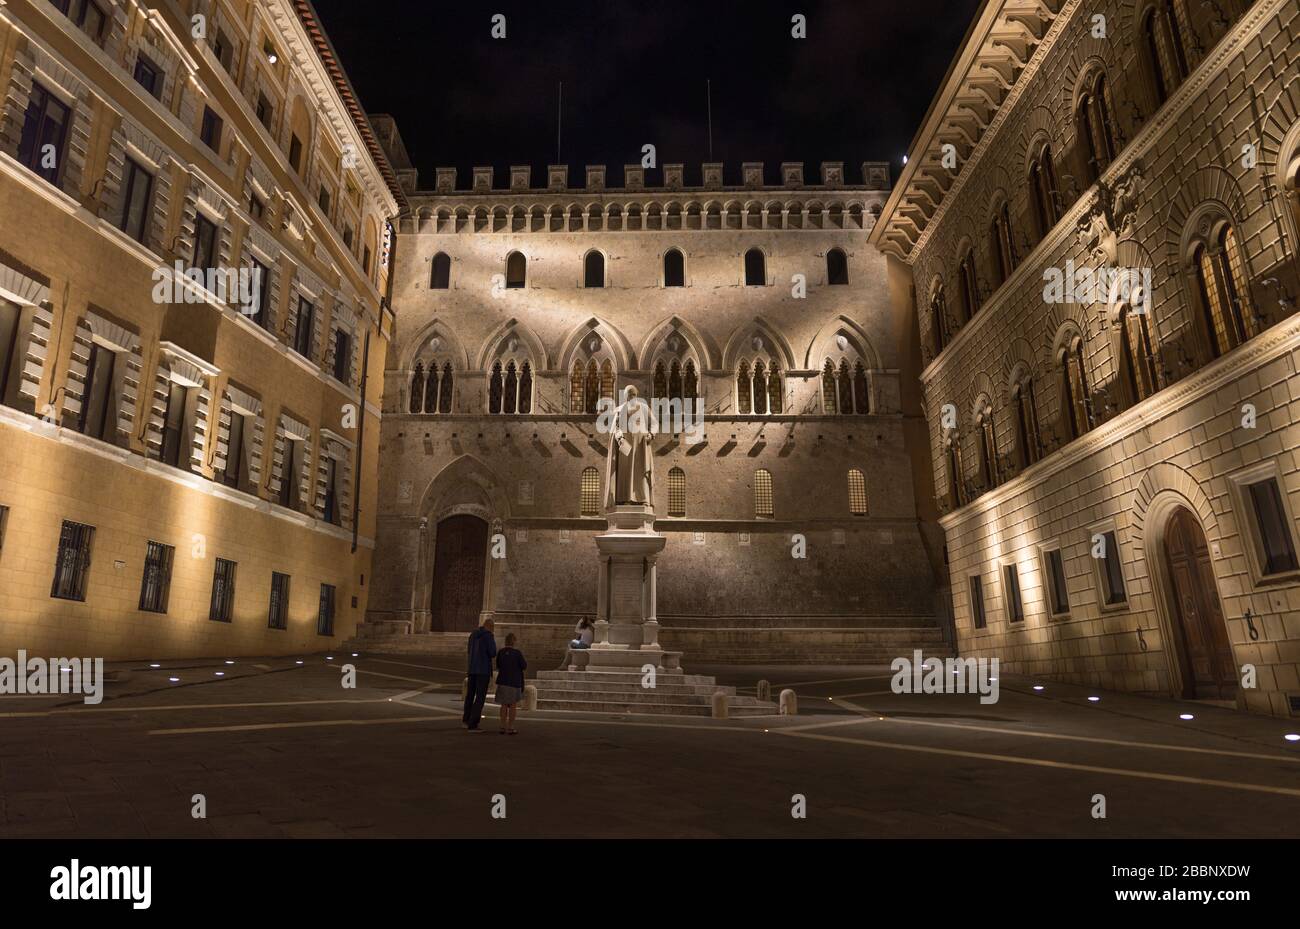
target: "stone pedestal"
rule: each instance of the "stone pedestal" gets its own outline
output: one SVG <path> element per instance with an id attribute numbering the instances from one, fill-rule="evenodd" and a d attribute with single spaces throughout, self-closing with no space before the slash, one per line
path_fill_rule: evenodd
<path id="1" fill-rule="evenodd" d="M 595 538 L 600 562 L 597 615 L 594 642 L 590 649 L 571 651 L 569 667 L 575 670 L 618 669 L 639 669 L 648 664 L 660 668 L 675 669 L 680 667 L 680 653 L 665 652 L 658 641 L 659 627 L 656 616 L 657 558 L 666 545 L 666 537 L 654 531 L 654 512 L 649 506 L 625 505 L 606 510 L 607 531 Z"/>

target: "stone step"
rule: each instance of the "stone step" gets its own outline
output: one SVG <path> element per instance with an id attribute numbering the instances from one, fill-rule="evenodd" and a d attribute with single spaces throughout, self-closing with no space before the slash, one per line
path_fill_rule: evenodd
<path id="1" fill-rule="evenodd" d="M 578 671 L 556 670 L 539 670 L 536 675 L 538 682 L 547 681 L 597 681 L 640 686 L 643 676 L 640 671 L 608 671 L 604 670 Z M 661 685 L 667 683 L 682 685 L 712 685 L 716 682 L 712 676 L 660 670 L 656 676 L 656 684 Z"/>
<path id="2" fill-rule="evenodd" d="M 662 693 L 656 690 L 625 688 L 582 691 L 548 687 L 538 689 L 539 703 L 550 700 L 575 700 L 601 703 L 654 704 L 688 704 L 711 707 L 712 695 Z M 729 694 L 729 706 L 759 706 L 764 704 L 751 696 L 740 697 Z"/>
<path id="3" fill-rule="evenodd" d="M 654 688 L 645 688 L 638 682 L 616 687 L 609 682 L 599 681 L 560 681 L 540 679 L 532 682 L 539 688 L 539 693 L 564 692 L 574 693 L 605 692 L 612 689 L 621 691 L 641 691 L 679 696 L 698 696 L 709 698 L 716 692 L 721 691 L 731 696 L 735 696 L 735 688 L 716 684 L 681 684 L 658 681 Z"/>
<path id="4" fill-rule="evenodd" d="M 575 712 L 606 713 L 621 715 L 684 715 L 708 717 L 712 715 L 712 704 L 681 703 L 628 703 L 621 701 L 606 702 L 584 699 L 566 699 L 549 697 L 545 699 L 539 698 L 538 708 L 542 710 L 561 710 Z M 755 706 L 729 706 L 729 715 L 735 717 L 779 715 L 775 703 Z"/>

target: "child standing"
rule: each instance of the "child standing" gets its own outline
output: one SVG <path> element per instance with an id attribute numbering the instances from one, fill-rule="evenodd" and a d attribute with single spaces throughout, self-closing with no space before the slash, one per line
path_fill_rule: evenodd
<path id="1" fill-rule="evenodd" d="M 524 655 L 515 646 L 516 638 L 513 632 L 506 635 L 505 646 L 497 655 L 497 681 L 498 687 L 495 698 L 500 708 L 500 727 L 499 734 L 518 734 L 514 726 L 517 713 L 517 706 L 523 696 L 524 674 L 527 664 Z"/>

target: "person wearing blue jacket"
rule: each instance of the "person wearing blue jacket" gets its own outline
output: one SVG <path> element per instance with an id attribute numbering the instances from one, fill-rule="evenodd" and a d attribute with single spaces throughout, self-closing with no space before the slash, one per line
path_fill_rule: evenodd
<path id="1" fill-rule="evenodd" d="M 480 627 L 470 634 L 468 641 L 468 674 L 463 717 L 463 725 L 470 732 L 480 731 L 479 726 L 493 669 L 493 660 L 498 653 L 493 631 L 495 622 L 488 617 Z"/>

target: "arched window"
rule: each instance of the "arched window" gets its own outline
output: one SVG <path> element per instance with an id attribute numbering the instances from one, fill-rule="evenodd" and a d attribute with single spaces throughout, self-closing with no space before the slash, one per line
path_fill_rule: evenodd
<path id="1" fill-rule="evenodd" d="M 950 325 L 946 303 L 946 297 L 943 286 L 936 287 L 930 303 L 931 317 L 931 333 L 934 350 L 936 356 L 944 350 L 951 336 L 949 329 Z"/>
<path id="2" fill-rule="evenodd" d="M 996 424 L 991 406 L 987 406 L 978 416 L 977 423 L 980 433 L 980 456 L 981 474 L 985 489 L 996 488 L 1000 483 L 1001 475 L 996 430 Z"/>
<path id="3" fill-rule="evenodd" d="M 755 473 L 754 492 L 755 519 L 774 518 L 773 487 L 771 473 L 765 469 L 758 469 Z"/>
<path id="4" fill-rule="evenodd" d="M 600 512 L 600 477 L 598 469 L 594 467 L 586 467 L 581 474 L 581 494 L 580 499 L 582 516 L 598 516 Z"/>
<path id="5" fill-rule="evenodd" d="M 857 469 L 850 469 L 848 473 L 848 485 L 849 507 L 850 514 L 856 516 L 868 516 L 868 503 L 864 473 Z"/>
<path id="6" fill-rule="evenodd" d="M 1203 311 L 1213 354 L 1216 358 L 1257 334 L 1254 306 L 1250 294 L 1248 277 L 1232 223 L 1223 223 L 1209 243 L 1203 241 L 1197 245 L 1193 254 Z"/>
<path id="7" fill-rule="evenodd" d="M 1162 105 L 1189 74 L 1191 50 L 1187 40 L 1191 32 L 1182 0 L 1158 0 L 1143 21 L 1143 39 L 1158 102 Z"/>
<path id="8" fill-rule="evenodd" d="M 431 281 L 431 289 L 449 289 L 451 258 L 445 253 L 439 252 L 432 258 Z"/>
<path id="9" fill-rule="evenodd" d="M 961 288 L 962 308 L 965 315 L 965 321 L 969 321 L 978 311 L 980 307 L 980 298 L 975 263 L 975 257 L 973 248 L 968 250 L 959 265 L 959 277 Z"/>
<path id="10" fill-rule="evenodd" d="M 684 287 L 684 254 L 674 247 L 666 252 L 663 259 L 664 287 Z"/>
<path id="11" fill-rule="evenodd" d="M 1044 145 L 1039 155 L 1033 162 L 1030 169 L 1029 186 L 1040 239 L 1046 236 L 1059 219 L 1056 200 L 1057 192 L 1054 164 L 1050 146 Z"/>
<path id="12" fill-rule="evenodd" d="M 599 369 L 595 359 L 590 359 L 587 365 L 585 382 L 583 411 L 589 413 L 596 413 L 600 397 L 600 382 Z"/>
<path id="13" fill-rule="evenodd" d="M 660 360 L 655 366 L 653 379 L 652 392 L 654 398 L 669 398 L 667 377 L 664 362 Z"/>
<path id="14" fill-rule="evenodd" d="M 423 364 L 418 361 L 412 375 L 410 390 L 409 413 L 420 413 L 423 408 L 423 399 L 425 387 L 425 373 Z"/>
<path id="15" fill-rule="evenodd" d="M 954 431 L 947 438 L 948 473 L 951 503 L 954 508 L 964 505 L 966 501 L 965 478 L 960 439 L 960 435 Z"/>
<path id="16" fill-rule="evenodd" d="M 685 371 L 683 387 L 683 399 L 699 400 L 698 380 L 694 360 L 687 360 L 685 367 Z"/>
<path id="17" fill-rule="evenodd" d="M 1062 371 L 1062 416 L 1068 429 L 1069 439 L 1076 439 L 1092 428 L 1091 403 L 1084 359 L 1084 350 L 1082 338 L 1076 338 L 1072 347 L 1062 351 L 1059 360 Z"/>
<path id="18" fill-rule="evenodd" d="M 748 363 L 742 361 L 739 368 L 737 378 L 737 410 L 740 415 L 750 415 L 752 408 L 751 377 Z"/>
<path id="19" fill-rule="evenodd" d="M 765 256 L 760 248 L 751 248 L 745 253 L 744 262 L 745 282 L 746 286 L 766 286 Z"/>
<path id="20" fill-rule="evenodd" d="M 753 387 L 752 406 L 753 413 L 759 415 L 765 415 L 767 411 L 766 368 L 762 361 L 756 361 L 754 365 L 752 383 Z"/>
<path id="21" fill-rule="evenodd" d="M 822 373 L 822 389 L 824 412 L 832 415 L 838 412 L 837 375 L 836 368 L 831 360 L 827 358 Z"/>
<path id="22" fill-rule="evenodd" d="M 685 472 L 679 467 L 675 467 L 669 470 L 668 479 L 668 517 L 686 517 L 686 501 Z"/>
<path id="23" fill-rule="evenodd" d="M 532 401 L 533 378 L 530 361 L 509 360 L 495 362 L 492 368 L 489 386 L 489 414 L 524 415 L 531 413 Z"/>
<path id="24" fill-rule="evenodd" d="M 1025 468 L 1036 462 L 1041 455 L 1042 450 L 1033 380 L 1027 376 L 1013 388 L 1013 399 L 1016 409 L 1017 441 L 1021 469 Z"/>
<path id="25" fill-rule="evenodd" d="M 1153 394 L 1157 389 L 1156 371 L 1147 313 L 1127 305 L 1121 312 L 1120 327 L 1124 374 L 1132 401 L 1136 403 Z"/>
<path id="26" fill-rule="evenodd" d="M 527 267 L 527 260 L 521 252 L 515 251 L 508 254 L 506 265 L 506 289 L 521 289 L 525 287 Z"/>
<path id="27" fill-rule="evenodd" d="M 422 410 L 412 410 L 426 414 L 449 413 L 452 407 L 452 392 L 454 388 L 454 380 L 452 368 L 448 361 L 440 366 L 438 360 L 434 359 L 429 362 L 423 390 L 423 403 Z M 412 399 L 414 404 L 414 390 Z"/>
<path id="28" fill-rule="evenodd" d="M 452 405 L 454 385 L 454 378 L 452 366 L 449 362 L 443 364 L 443 371 L 440 386 L 438 413 L 445 414 L 452 412 Z"/>
<path id="29" fill-rule="evenodd" d="M 1084 143 L 1084 152 L 1087 158 L 1088 182 L 1093 183 L 1115 158 L 1118 147 L 1115 131 L 1114 110 L 1105 73 L 1099 71 L 1089 81 L 1088 88 L 1081 96 L 1076 116 L 1077 130 Z"/>
<path id="30" fill-rule="evenodd" d="M 584 259 L 584 288 L 601 288 L 605 286 L 605 260 L 603 254 L 595 249 L 587 253 Z"/>
<path id="31" fill-rule="evenodd" d="M 1015 259 L 1008 204 L 1004 201 L 995 214 L 990 227 L 990 246 L 995 272 L 998 276 L 994 286 L 1000 286 L 1011 274 L 1015 266 Z"/>
<path id="32" fill-rule="evenodd" d="M 845 285 L 849 284 L 847 258 L 845 252 L 839 248 L 833 248 L 826 254 L 828 285 Z"/>
<path id="33" fill-rule="evenodd" d="M 769 368 L 767 381 L 768 397 L 767 407 L 769 413 L 780 415 L 783 411 L 783 387 L 778 365 L 774 361 Z"/>

